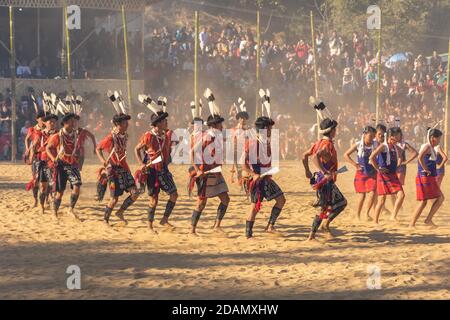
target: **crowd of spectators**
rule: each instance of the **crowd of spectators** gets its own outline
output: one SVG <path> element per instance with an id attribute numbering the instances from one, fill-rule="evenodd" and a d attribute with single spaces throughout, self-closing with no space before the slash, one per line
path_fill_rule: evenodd
<path id="1" fill-rule="evenodd" d="M 338 145 L 341 151 L 348 147 L 349 141 L 360 136 L 362 128 L 370 123 L 374 126 L 378 60 L 373 39 L 367 34 L 354 33 L 350 35 L 340 35 L 334 31 L 327 35 L 320 31 L 316 37 L 318 83 L 321 96 L 340 124 Z M 314 95 L 314 59 L 310 41 L 300 39 L 293 42 L 262 39 L 261 50 L 261 86 L 271 90 L 273 99 L 273 117 L 283 124 L 281 134 L 282 157 L 289 159 L 296 158 L 300 151 L 308 147 L 315 137 L 315 114 L 308 102 L 310 96 Z M 396 52 L 387 52 L 382 56 L 381 97 L 381 118 L 389 127 L 398 118 L 405 133 L 405 139 L 417 147 L 422 141 L 427 127 L 442 119 L 447 84 L 446 73 L 446 63 L 435 51 L 429 59 L 418 53 L 402 53 L 403 57 L 394 63 L 388 59 Z M 232 104 L 240 96 L 247 100 L 249 109 L 253 113 L 257 86 L 255 79 L 257 45 L 253 31 L 229 22 L 226 26 L 202 28 L 199 36 L 200 50 L 199 62 L 200 70 L 200 88 L 211 87 L 222 99 L 218 101 L 227 117 L 227 127 L 234 126 Z M 156 29 L 147 37 L 145 78 L 152 94 L 169 97 L 170 124 L 171 128 L 184 128 L 190 120 L 190 102 L 192 98 L 192 89 L 194 65 L 194 31 L 192 27 L 183 27 L 176 30 Z M 85 124 L 100 137 L 109 127 L 109 115 L 104 113 L 106 100 L 100 92 L 88 99 Z M 92 60 L 89 64 L 93 75 L 101 76 L 108 66 L 113 66 L 115 57 L 88 47 L 86 57 Z M 7 93 L 3 100 L 0 144 L 1 158 L 8 148 L 8 117 L 9 107 Z M 26 111 L 31 107 L 25 96 L 20 103 L 19 114 L 27 115 L 17 127 L 21 130 L 34 121 Z M 140 114 L 136 120 L 137 131 L 147 129 L 146 116 Z M 21 74 L 29 72 L 26 67 L 20 69 Z M 104 40 L 109 38 L 104 34 L 97 36 Z M 143 111 L 136 106 L 137 114 Z M 208 113 L 205 105 L 204 116 Z"/>

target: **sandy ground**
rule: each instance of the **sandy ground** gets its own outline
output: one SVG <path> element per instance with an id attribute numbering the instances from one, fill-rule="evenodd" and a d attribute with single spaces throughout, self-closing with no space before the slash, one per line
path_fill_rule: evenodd
<path id="1" fill-rule="evenodd" d="M 381 226 L 355 220 L 356 197 L 353 191 L 353 172 L 343 174 L 338 183 L 349 201 L 349 208 L 333 223 L 338 237 L 329 241 L 316 244 L 305 243 L 314 212 L 310 205 L 315 196 L 302 176 L 299 163 L 284 162 L 276 179 L 286 194 L 287 204 L 277 224 L 284 237 L 275 237 L 262 234 L 272 207 L 265 203 L 255 225 L 255 240 L 247 241 L 244 236 L 245 218 L 248 204 L 236 186 L 231 186 L 231 203 L 223 225 L 229 237 L 219 237 L 211 233 L 218 201 L 211 201 L 199 223 L 200 239 L 188 236 L 190 220 L 194 200 L 188 198 L 185 188 L 187 175 L 185 166 L 171 167 L 181 194 L 172 221 L 178 228 L 173 232 L 162 232 L 156 236 L 146 230 L 147 200 L 144 196 L 125 214 L 130 222 L 129 226 L 107 228 L 101 223 L 104 205 L 94 202 L 96 165 L 88 165 L 83 173 L 84 185 L 77 212 L 84 221 L 80 223 L 67 216 L 68 195 L 64 199 L 61 211 L 64 215 L 59 224 L 54 223 L 50 214 L 43 215 L 31 207 L 32 195 L 24 191 L 24 185 L 30 178 L 30 168 L 23 165 L 0 165 L 0 285 L 0 298 L 9 299 L 263 299 L 450 299 L 450 204 L 447 200 L 435 219 L 440 228 L 436 230 L 428 230 L 423 227 L 411 232 L 405 227 L 416 204 L 414 184 L 415 167 L 411 166 L 407 177 L 406 204 L 400 216 L 401 224 L 393 225 L 384 215 Z M 77 264 L 81 269 L 81 290 L 69 291 L 66 286 L 66 267 Z M 369 265 L 379 266 L 381 276 L 381 290 L 369 290 L 367 286 Z M 163 205 L 157 210 L 157 217 L 161 217 L 166 198 L 165 194 L 161 199 Z M 450 192 L 446 179 L 443 184 L 446 195 Z"/>

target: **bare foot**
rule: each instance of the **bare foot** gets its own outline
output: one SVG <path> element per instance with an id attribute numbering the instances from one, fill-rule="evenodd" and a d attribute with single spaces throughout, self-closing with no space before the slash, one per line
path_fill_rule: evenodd
<path id="1" fill-rule="evenodd" d="M 278 237 L 282 237 L 283 235 L 282 233 L 277 230 L 273 227 L 269 227 L 265 229 L 265 232 L 273 236 Z"/>
<path id="2" fill-rule="evenodd" d="M 417 229 L 416 225 L 414 224 L 409 224 L 408 227 L 409 229 L 414 230 L 412 229 Z"/>
<path id="3" fill-rule="evenodd" d="M 370 215 L 367 215 L 366 218 L 366 220 L 370 222 L 374 220 Z"/>
<path id="4" fill-rule="evenodd" d="M 70 215 L 77 221 L 81 221 L 77 214 L 75 213 L 73 208 L 70 208 L 68 211 L 69 215 Z"/>
<path id="5" fill-rule="evenodd" d="M 158 235 L 158 233 L 153 227 L 149 227 L 150 234 L 151 233 L 155 235 Z"/>
<path id="6" fill-rule="evenodd" d="M 330 226 L 323 226 L 322 230 L 323 230 L 326 236 L 326 237 L 330 239 L 335 237 L 335 236 L 329 227 Z"/>
<path id="7" fill-rule="evenodd" d="M 435 229 L 438 228 L 438 225 L 435 224 L 431 221 L 425 221 L 425 225 L 429 228 L 431 229 Z"/>
<path id="8" fill-rule="evenodd" d="M 117 215 L 115 216 L 121 220 L 121 221 L 125 226 L 128 225 L 128 222 L 124 217 L 123 213 L 118 212 L 114 215 Z"/>
<path id="9" fill-rule="evenodd" d="M 160 225 L 172 231 L 176 229 L 177 228 L 166 220 L 161 220 Z"/>
<path id="10" fill-rule="evenodd" d="M 35 208 L 38 207 L 38 200 L 35 200 L 33 207 Z"/>
<path id="11" fill-rule="evenodd" d="M 213 230 L 213 232 L 220 235 L 227 236 L 227 233 L 220 227 L 215 227 Z"/>
<path id="12" fill-rule="evenodd" d="M 189 234 L 189 236 L 196 237 L 200 237 L 199 233 L 198 235 L 196 231 L 191 231 Z"/>
<path id="13" fill-rule="evenodd" d="M 40 211 L 42 215 L 45 215 L 45 208 L 41 207 Z"/>

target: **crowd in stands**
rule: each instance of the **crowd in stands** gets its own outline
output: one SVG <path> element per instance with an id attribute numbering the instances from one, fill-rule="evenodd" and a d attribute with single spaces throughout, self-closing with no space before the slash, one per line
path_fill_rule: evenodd
<path id="1" fill-rule="evenodd" d="M 329 107 L 339 124 L 339 147 L 341 151 L 348 147 L 349 141 L 360 136 L 363 126 L 374 125 L 378 61 L 375 44 L 368 34 L 354 33 L 350 35 L 328 34 L 319 32 L 316 37 L 318 83 L 321 97 Z M 314 112 L 308 102 L 310 96 L 314 95 L 314 61 L 311 42 L 305 39 L 299 39 L 293 42 L 263 39 L 261 46 L 261 86 L 272 91 L 273 118 L 284 123 L 281 132 L 282 157 L 289 159 L 295 159 L 301 150 L 307 148 L 315 137 Z M 447 85 L 446 72 L 446 62 L 434 51 L 429 59 L 419 52 L 402 54 L 393 64 L 389 58 L 396 53 L 387 51 L 382 56 L 381 81 L 381 117 L 387 126 L 393 126 L 396 118 L 400 119 L 406 140 L 417 146 L 422 143 L 426 128 L 443 118 L 445 95 Z M 231 23 L 219 28 L 215 27 L 202 28 L 199 36 L 200 50 L 199 62 L 200 70 L 200 88 L 211 87 L 217 94 L 222 111 L 227 117 L 227 127 L 234 126 L 232 103 L 240 96 L 247 100 L 249 109 L 253 114 L 258 85 L 255 80 L 257 46 L 254 31 L 235 24 Z M 192 27 L 183 27 L 176 30 L 163 29 L 153 30 L 147 38 L 145 78 L 152 95 L 163 95 L 169 98 L 170 125 L 173 129 L 186 127 L 191 115 L 189 105 L 192 100 L 194 63 L 194 31 Z M 107 66 L 121 65 L 113 55 L 105 55 L 105 48 L 114 41 L 105 35 L 98 35 L 97 49 L 86 46 L 86 58 L 91 62 L 78 65 L 88 65 L 93 77 L 108 76 Z M 100 137 L 109 127 L 109 115 L 104 113 L 106 101 L 103 93 L 95 93 L 87 102 L 85 124 Z M 7 92 L 2 100 L 0 148 L 0 158 L 7 158 L 9 126 L 10 105 Z M 20 102 L 19 114 L 25 114 L 17 127 L 18 134 L 33 122 L 32 113 L 27 113 L 31 105 L 25 96 Z M 148 127 L 145 115 L 141 114 L 135 119 L 139 131 Z M 25 75 L 33 67 L 19 66 L 17 72 Z M 136 105 L 137 114 L 145 111 Z M 107 42 L 100 45 L 100 38 Z M 204 117 L 208 113 L 205 106 Z"/>

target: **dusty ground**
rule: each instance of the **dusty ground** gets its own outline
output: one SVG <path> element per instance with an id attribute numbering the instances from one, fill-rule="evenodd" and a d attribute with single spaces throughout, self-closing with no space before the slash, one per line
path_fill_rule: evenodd
<path id="1" fill-rule="evenodd" d="M 33 195 L 24 191 L 24 186 L 30 177 L 30 168 L 22 165 L 0 164 L 0 299 L 35 299 L 51 298 L 68 299 L 266 299 L 385 299 L 450 299 L 450 204 L 447 200 L 434 221 L 442 227 L 436 230 L 419 229 L 411 232 L 405 228 L 416 202 L 414 185 L 415 167 L 411 165 L 407 179 L 406 203 L 400 217 L 402 221 L 400 225 L 394 225 L 384 216 L 381 226 L 377 227 L 368 222 L 359 222 L 354 219 L 355 197 L 353 190 L 353 171 L 342 175 L 338 183 L 349 201 L 349 208 L 334 222 L 337 239 L 313 245 L 305 242 L 314 213 L 309 204 L 315 197 L 301 174 L 299 163 L 284 162 L 276 179 L 286 193 L 287 203 L 278 224 L 285 237 L 269 237 L 262 232 L 270 213 L 270 206 L 265 204 L 257 220 L 254 240 L 248 242 L 244 236 L 247 202 L 236 186 L 231 186 L 231 203 L 224 224 L 228 238 L 215 236 L 211 231 L 218 202 L 212 200 L 199 223 L 200 239 L 187 236 L 194 200 L 187 197 L 185 188 L 187 176 L 186 167 L 172 167 L 181 196 L 173 215 L 173 223 L 178 227 L 174 233 L 162 232 L 157 237 L 146 230 L 146 201 L 145 196 L 126 213 L 130 226 L 107 228 L 101 222 L 104 204 L 94 202 L 96 166 L 88 166 L 82 174 L 85 182 L 77 210 L 84 222 L 76 222 L 65 214 L 69 197 L 64 198 L 62 209 L 64 216 L 59 224 L 55 224 L 49 214 L 43 216 L 30 206 Z M 82 270 L 82 290 L 70 291 L 66 288 L 66 267 L 77 264 Z M 379 266 L 381 273 L 382 290 L 368 290 L 367 285 L 369 264 Z M 450 191 L 446 179 L 444 193 L 448 195 Z M 162 206 L 157 213 L 160 218 L 163 210 Z M 166 196 L 160 199 L 165 207 Z"/>

